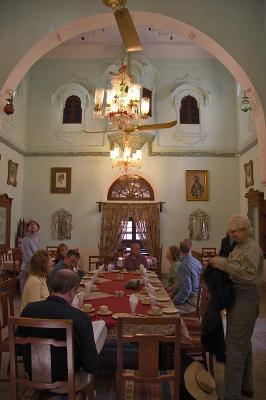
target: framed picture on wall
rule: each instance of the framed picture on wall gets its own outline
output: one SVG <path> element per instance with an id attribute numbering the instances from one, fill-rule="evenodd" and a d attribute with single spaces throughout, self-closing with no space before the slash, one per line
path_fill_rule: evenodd
<path id="1" fill-rule="evenodd" d="M 207 201 L 208 199 L 208 171 L 206 170 L 187 170 L 186 173 L 186 200 L 189 201 Z"/>
<path id="2" fill-rule="evenodd" d="M 71 168 L 60 167 L 60 168 L 53 167 L 52 169 L 51 167 L 51 188 L 50 192 L 52 193 L 65 194 L 71 193 Z"/>
<path id="3" fill-rule="evenodd" d="M 254 185 L 253 170 L 253 162 L 251 159 L 248 163 L 244 164 L 245 178 L 245 187 L 247 188 Z"/>
<path id="4" fill-rule="evenodd" d="M 7 184 L 16 187 L 17 185 L 17 177 L 18 163 L 16 163 L 11 160 L 9 160 L 8 163 L 8 173 Z"/>

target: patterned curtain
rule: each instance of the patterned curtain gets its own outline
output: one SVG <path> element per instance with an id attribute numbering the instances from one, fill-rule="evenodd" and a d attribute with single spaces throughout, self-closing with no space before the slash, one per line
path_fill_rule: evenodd
<path id="1" fill-rule="evenodd" d="M 128 209 L 127 204 L 123 204 L 119 203 L 118 204 L 112 203 L 103 203 L 102 214 L 101 239 L 100 240 L 100 256 L 113 256 L 116 248 L 120 247 L 119 244 L 121 242 L 121 238 L 126 229 L 128 218 L 129 220 Z"/>
<path id="2" fill-rule="evenodd" d="M 144 204 L 122 203 L 117 204 L 115 203 L 103 203 L 102 218 L 102 222 L 100 246 L 100 254 L 104 256 L 109 255 L 113 255 L 116 248 L 118 248 L 122 237 L 126 230 L 127 223 L 130 217 L 132 217 L 136 224 L 136 229 L 144 246 L 150 254 L 156 257 L 157 255 L 160 244 L 160 229 L 159 206 L 158 204 Z"/>

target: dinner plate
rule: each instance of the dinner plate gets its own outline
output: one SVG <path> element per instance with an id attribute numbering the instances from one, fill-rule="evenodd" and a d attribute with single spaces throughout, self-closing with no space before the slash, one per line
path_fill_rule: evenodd
<path id="1" fill-rule="evenodd" d="M 161 295 L 163 296 L 158 296 L 157 295 L 156 300 L 162 302 L 170 301 L 170 298 L 167 296 Z"/>
<path id="2" fill-rule="evenodd" d="M 91 292 L 97 292 L 101 290 L 97 287 L 95 288 L 91 288 Z"/>
<path id="3" fill-rule="evenodd" d="M 131 315 L 128 313 L 114 313 L 112 316 L 112 318 L 117 319 L 120 317 L 128 317 Z"/>
<path id="4" fill-rule="evenodd" d="M 113 272 L 115 273 L 118 272 L 122 272 L 118 269 L 114 269 L 111 271 L 109 272 Z"/>
<path id="5" fill-rule="evenodd" d="M 142 300 L 141 303 L 143 305 L 150 305 L 150 301 L 148 301 Z"/>
<path id="6" fill-rule="evenodd" d="M 99 311 L 97 311 L 97 314 L 103 316 L 108 316 L 112 314 L 112 311 L 110 310 L 106 313 L 102 313 Z"/>
<path id="7" fill-rule="evenodd" d="M 95 311 L 95 308 L 91 307 L 93 308 L 80 307 L 80 310 L 84 311 L 82 312 L 90 313 Z"/>
<path id="8" fill-rule="evenodd" d="M 147 313 L 148 315 L 155 316 L 161 316 L 163 314 L 162 310 L 159 310 L 161 311 L 155 314 L 153 312 L 152 313 L 150 309 Z"/>
<path id="9" fill-rule="evenodd" d="M 83 275 L 82 280 L 91 280 L 91 276 L 84 276 Z"/>
<path id="10" fill-rule="evenodd" d="M 168 307 L 170 308 L 163 308 L 162 311 L 164 314 L 174 314 L 179 313 L 179 310 L 178 309 L 173 307 Z"/>

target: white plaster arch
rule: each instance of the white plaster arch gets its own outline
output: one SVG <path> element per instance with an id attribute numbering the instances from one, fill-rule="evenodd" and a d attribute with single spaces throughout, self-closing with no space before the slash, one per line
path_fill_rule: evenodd
<path id="1" fill-rule="evenodd" d="M 266 186 L 266 131 L 264 111 L 261 102 L 254 86 L 252 82 L 242 66 L 237 62 L 231 54 L 216 41 L 206 34 L 193 26 L 171 17 L 157 13 L 136 11 L 131 13 L 136 24 L 145 25 L 148 21 L 152 21 L 152 25 L 160 29 L 165 29 L 174 33 L 177 33 L 189 38 L 197 44 L 205 49 L 222 63 L 231 73 L 245 91 L 250 98 L 257 131 L 260 172 L 261 182 Z M 10 90 L 15 89 L 20 81 L 33 64 L 48 52 L 57 46 L 83 32 L 101 28 L 104 26 L 109 27 L 116 25 L 112 14 L 108 13 L 103 13 L 79 18 L 59 28 L 41 39 L 24 54 L 10 73 L 0 91 L 0 96 L 5 97 Z"/>

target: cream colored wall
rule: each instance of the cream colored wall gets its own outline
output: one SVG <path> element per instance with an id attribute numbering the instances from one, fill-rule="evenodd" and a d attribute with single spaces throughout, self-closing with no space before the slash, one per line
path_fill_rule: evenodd
<path id="1" fill-rule="evenodd" d="M 88 254 L 95 254 L 100 238 L 101 215 L 98 211 L 97 201 L 106 201 L 107 191 L 112 182 L 120 175 L 117 170 L 111 168 L 109 157 L 25 157 L 24 204 L 23 214 L 25 218 L 34 217 L 38 219 L 41 225 L 40 236 L 42 246 L 59 244 L 51 239 L 51 216 L 54 211 L 63 207 L 73 215 L 73 224 L 72 239 L 66 243 L 71 247 L 80 247 L 85 258 L 86 266 Z M 237 159 L 215 158 L 186 158 L 148 157 L 146 148 L 144 148 L 143 168 L 140 173 L 149 180 L 155 189 L 157 201 L 165 201 L 161 215 L 161 243 L 166 251 L 168 246 L 178 242 L 189 235 L 188 225 L 190 213 L 199 207 L 210 215 L 210 241 L 193 242 L 195 249 L 213 246 L 219 247 L 221 239 L 224 235 L 226 221 L 231 214 L 239 211 L 239 196 L 238 183 L 239 179 Z M 209 173 L 209 202 L 186 202 L 185 197 L 185 169 L 207 169 Z M 71 194 L 50 194 L 50 167 L 72 167 L 72 183 Z M 167 270 L 168 266 L 164 259 L 162 269 Z"/>

